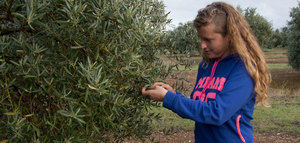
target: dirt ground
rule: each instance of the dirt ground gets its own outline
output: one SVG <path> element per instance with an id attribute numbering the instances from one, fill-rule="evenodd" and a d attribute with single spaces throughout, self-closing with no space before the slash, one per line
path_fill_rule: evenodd
<path id="1" fill-rule="evenodd" d="M 288 63 L 288 58 L 266 58 L 266 62 L 269 63 Z"/>
<path id="2" fill-rule="evenodd" d="M 167 135 L 160 131 L 153 132 L 150 138 L 151 138 L 152 141 L 151 142 L 148 138 L 146 141 L 127 140 L 123 142 L 125 143 L 140 143 L 144 142 L 151 143 L 149 142 L 168 143 L 194 143 L 194 135 L 193 131 L 177 130 L 171 133 L 167 134 Z M 299 143 L 300 141 L 300 135 L 296 134 L 280 133 L 254 133 L 254 143 Z"/>
<path id="3" fill-rule="evenodd" d="M 300 135 L 291 134 L 279 133 L 254 133 L 254 142 L 257 143 L 299 143 L 300 141 Z M 194 135 L 193 131 L 186 131 L 180 130 L 168 135 L 164 135 L 164 133 L 162 132 L 155 132 L 150 136 L 153 137 L 155 141 L 162 143 L 193 143 L 194 141 Z"/>

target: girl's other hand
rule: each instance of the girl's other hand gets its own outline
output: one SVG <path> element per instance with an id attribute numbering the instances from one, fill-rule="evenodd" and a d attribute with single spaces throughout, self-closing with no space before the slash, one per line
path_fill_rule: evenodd
<path id="1" fill-rule="evenodd" d="M 147 88 L 143 88 L 142 90 L 142 94 L 145 95 L 151 96 L 150 97 L 151 99 L 155 101 L 163 101 L 163 100 L 165 96 L 168 91 L 169 90 L 167 90 L 164 88 L 160 86 L 150 86 L 152 87 L 147 90 L 145 89 Z"/>
<path id="2" fill-rule="evenodd" d="M 156 82 L 152 85 L 155 86 L 161 86 L 167 90 L 172 92 L 176 94 L 176 91 L 169 85 L 162 82 Z"/>

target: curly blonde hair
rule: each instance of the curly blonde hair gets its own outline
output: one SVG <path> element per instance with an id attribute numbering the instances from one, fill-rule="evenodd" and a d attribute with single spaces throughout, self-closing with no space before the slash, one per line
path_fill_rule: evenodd
<path id="1" fill-rule="evenodd" d="M 238 11 L 232 6 L 223 2 L 215 2 L 200 10 L 194 21 L 194 26 L 198 31 L 202 26 L 206 26 L 209 24 L 214 24 L 215 26 L 214 32 L 222 34 L 223 36 L 227 36 L 231 37 L 230 45 L 230 49 L 232 53 L 236 53 L 240 56 L 244 63 L 246 68 L 254 82 L 254 89 L 257 95 L 256 99 L 256 103 L 260 103 L 266 107 L 270 107 L 267 101 L 268 95 L 268 91 L 270 80 L 269 73 L 263 53 L 255 37 L 252 33 L 248 23 Z M 204 54 L 202 55 L 203 58 L 206 62 Z"/>

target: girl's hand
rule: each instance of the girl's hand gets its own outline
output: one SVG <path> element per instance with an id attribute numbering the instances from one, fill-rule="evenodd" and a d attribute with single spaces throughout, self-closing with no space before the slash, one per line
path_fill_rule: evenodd
<path id="1" fill-rule="evenodd" d="M 155 101 L 163 101 L 163 100 L 165 96 L 168 91 L 169 90 L 167 90 L 164 88 L 160 86 L 151 86 L 147 91 L 145 87 L 144 89 L 143 87 L 142 92 L 143 95 L 147 95 L 150 96 L 151 99 Z"/>
<path id="2" fill-rule="evenodd" d="M 169 85 L 162 82 L 157 82 L 152 85 L 154 86 L 161 86 L 169 91 L 170 91 L 176 94 L 176 91 Z"/>

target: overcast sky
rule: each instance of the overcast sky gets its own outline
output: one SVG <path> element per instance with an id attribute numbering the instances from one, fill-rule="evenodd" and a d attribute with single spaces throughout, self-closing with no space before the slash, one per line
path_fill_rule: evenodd
<path id="1" fill-rule="evenodd" d="M 168 29 L 172 29 L 172 27 L 176 27 L 180 22 L 184 23 L 188 21 L 192 21 L 195 17 L 197 13 L 198 10 L 213 2 L 218 1 L 223 1 L 232 5 L 235 7 L 239 5 L 244 9 L 248 7 L 257 8 L 257 12 L 265 18 L 270 22 L 272 23 L 274 29 L 275 28 L 281 28 L 287 25 L 287 21 L 291 19 L 289 16 L 292 7 L 296 7 L 297 5 L 297 0 L 162 0 L 164 3 L 166 7 L 166 11 L 170 13 L 168 17 L 170 19 L 172 19 L 172 23 L 166 28 Z"/>

